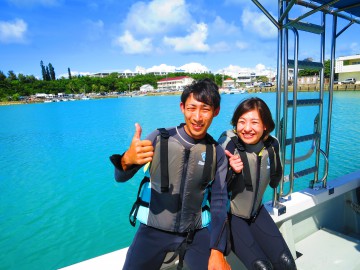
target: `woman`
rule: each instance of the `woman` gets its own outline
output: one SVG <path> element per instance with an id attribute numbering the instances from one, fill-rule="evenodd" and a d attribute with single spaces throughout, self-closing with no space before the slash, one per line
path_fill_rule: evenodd
<path id="1" fill-rule="evenodd" d="M 275 126 L 270 110 L 264 101 L 259 98 L 250 98 L 243 101 L 235 110 L 231 122 L 234 129 L 225 132 L 219 137 L 219 142 L 223 147 L 229 159 L 228 188 L 230 203 L 229 217 L 231 234 L 231 249 L 248 269 L 296 269 L 295 262 L 286 243 L 274 222 L 262 204 L 263 195 L 268 184 L 275 189 L 282 177 L 282 167 L 279 155 L 279 147 L 278 140 L 270 135 Z"/>

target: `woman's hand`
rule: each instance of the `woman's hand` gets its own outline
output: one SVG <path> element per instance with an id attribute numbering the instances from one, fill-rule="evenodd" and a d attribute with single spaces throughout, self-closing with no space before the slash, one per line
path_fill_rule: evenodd
<path id="1" fill-rule="evenodd" d="M 225 150 L 225 152 L 228 158 L 230 166 L 231 166 L 232 170 L 236 173 L 240 173 L 242 170 L 244 166 L 242 161 L 239 155 L 235 155 L 231 154 L 228 150 Z"/>

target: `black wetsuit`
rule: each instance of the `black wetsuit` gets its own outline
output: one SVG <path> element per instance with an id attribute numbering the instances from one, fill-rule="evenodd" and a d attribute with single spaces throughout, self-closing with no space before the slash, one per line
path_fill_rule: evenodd
<path id="1" fill-rule="evenodd" d="M 295 262 L 285 241 L 276 225 L 264 206 L 260 203 L 260 207 L 255 210 L 250 218 L 241 216 L 234 214 L 229 214 L 230 227 L 231 233 L 231 249 L 249 270 L 253 269 L 256 270 L 284 269 L 285 270 L 296 269 Z M 264 144 L 262 141 L 255 145 L 244 145 L 246 153 L 255 153 L 257 157 L 260 157 L 259 153 L 264 149 Z M 227 150 L 234 154 L 236 146 L 229 140 L 226 141 L 224 134 L 220 137 L 219 142 Z M 270 173 L 268 173 L 268 179 L 260 179 L 257 181 L 252 181 L 252 183 L 257 183 L 253 187 L 253 192 L 257 191 L 261 182 L 262 184 L 271 182 L 271 187 L 276 187 L 278 183 L 275 184 L 270 181 Z M 234 179 L 228 189 L 230 193 L 235 190 L 238 192 L 240 185 L 245 186 L 238 178 L 238 183 Z M 258 168 L 249 168 L 255 173 L 251 175 L 258 175 L 260 171 L 259 158 L 257 164 Z M 259 199 L 255 197 L 257 202 L 262 199 L 263 191 L 261 191 Z M 275 149 L 276 155 L 279 155 L 278 149 Z M 237 193 L 237 196 L 242 196 L 243 193 Z M 230 169 L 229 174 L 234 174 Z M 249 205 L 255 205 L 254 201 Z M 244 167 L 249 164 L 244 164 Z M 234 199 L 240 199 L 238 197 Z M 263 157 L 263 162 L 265 162 Z"/>
<path id="2" fill-rule="evenodd" d="M 215 178 L 211 186 L 211 198 L 210 209 L 212 218 L 210 226 L 202 229 L 196 230 L 193 240 L 187 249 L 184 259 L 187 266 L 191 269 L 207 269 L 210 249 L 216 249 L 224 253 L 226 246 L 226 227 L 227 217 L 226 208 L 227 198 L 226 175 L 228 166 L 228 162 L 224 151 L 220 145 L 216 144 L 216 171 Z M 184 240 L 186 236 L 182 234 L 164 231 L 141 223 L 139 228 L 128 251 L 125 263 L 123 269 L 139 270 L 148 269 L 159 269 L 168 251 L 175 251 Z M 110 158 L 115 166 L 115 179 L 119 182 L 124 182 L 130 179 L 142 166 L 134 166 L 129 170 L 123 171 L 120 165 L 121 159 L 120 155 L 115 155 Z M 188 149 L 198 142 L 185 133 L 183 125 L 177 127 L 177 132 L 173 136 Z M 148 135 L 146 139 L 152 141 L 155 148 L 156 139 L 159 134 L 157 130 Z"/>

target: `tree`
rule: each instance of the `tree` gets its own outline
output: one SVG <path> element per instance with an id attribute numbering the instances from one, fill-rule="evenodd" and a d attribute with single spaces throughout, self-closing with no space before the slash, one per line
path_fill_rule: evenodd
<path id="1" fill-rule="evenodd" d="M 5 81 L 6 77 L 6 76 L 1 70 L 0 72 L 0 81 Z"/>
<path id="2" fill-rule="evenodd" d="M 221 74 L 215 74 L 215 82 L 218 86 L 222 86 L 223 84 L 223 75 Z"/>
<path id="3" fill-rule="evenodd" d="M 71 81 L 72 78 L 70 68 L 68 66 L 68 77 Z"/>
<path id="4" fill-rule="evenodd" d="M 325 60 L 324 65 L 324 74 L 325 78 L 330 78 L 331 71 L 330 64 L 331 66 L 331 61 L 328 59 L 329 60 Z"/>
<path id="5" fill-rule="evenodd" d="M 17 77 L 15 73 L 13 73 L 15 72 L 11 70 L 9 71 L 8 72 L 8 79 L 9 81 L 13 81 L 17 80 Z"/>
<path id="6" fill-rule="evenodd" d="M 49 73 L 50 80 L 56 80 L 56 78 L 54 68 L 50 62 L 48 66 L 49 71 L 50 75 Z"/>
<path id="7" fill-rule="evenodd" d="M 18 78 L 21 83 L 25 83 L 26 81 L 26 76 L 21 73 L 19 73 L 18 76 Z"/>
<path id="8" fill-rule="evenodd" d="M 50 81 L 51 78 L 50 75 L 49 67 L 47 65 L 46 68 L 46 72 L 45 79 L 46 81 Z"/>
<path id="9" fill-rule="evenodd" d="M 46 79 L 46 70 L 42 60 L 41 60 L 40 64 L 42 73 L 42 77 L 45 82 Z"/>

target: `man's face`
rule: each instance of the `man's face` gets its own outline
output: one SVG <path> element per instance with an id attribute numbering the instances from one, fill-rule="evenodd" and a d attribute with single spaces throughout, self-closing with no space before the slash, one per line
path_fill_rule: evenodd
<path id="1" fill-rule="evenodd" d="M 211 124 L 213 118 L 218 115 L 220 108 L 216 109 L 216 110 L 211 106 L 204 103 L 196 100 L 193 96 L 191 93 L 185 103 L 179 103 L 185 119 L 185 129 L 186 133 L 196 140 L 204 138 L 207 132 L 207 131 Z"/>

